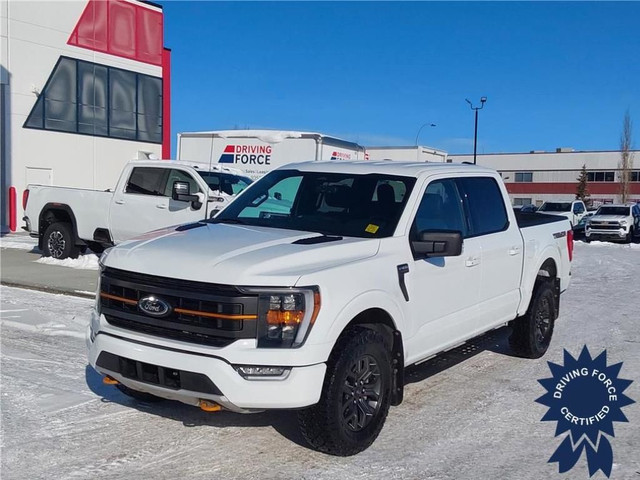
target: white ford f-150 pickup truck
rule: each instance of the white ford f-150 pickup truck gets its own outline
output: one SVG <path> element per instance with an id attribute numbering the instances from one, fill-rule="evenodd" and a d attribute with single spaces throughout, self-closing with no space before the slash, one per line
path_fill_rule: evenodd
<path id="1" fill-rule="evenodd" d="M 29 185 L 24 196 L 25 222 L 24 229 L 39 240 L 39 247 L 43 255 L 61 259 L 75 256 L 88 247 L 96 253 L 101 253 L 103 249 L 151 230 L 208 218 L 216 211 L 226 206 L 234 196 L 253 182 L 236 170 L 218 166 L 199 165 L 186 162 L 147 160 L 130 162 L 124 167 L 114 191 L 99 191 L 75 188 Z"/>
<path id="2" fill-rule="evenodd" d="M 101 260 L 100 284 L 86 337 L 89 364 L 125 393 L 136 398 L 176 400 L 208 410 L 226 409 L 241 413 L 269 409 L 297 409 L 302 434 L 313 447 L 334 455 L 351 455 L 366 449 L 379 434 L 390 407 L 403 401 L 404 369 L 506 323 L 512 326 L 510 344 L 519 356 L 539 358 L 548 348 L 559 309 L 560 293 L 569 286 L 573 239 L 571 226 L 565 217 L 514 213 L 498 172 L 474 165 L 384 162 L 311 162 L 286 165 L 257 181 L 214 218 L 146 234 L 105 251 Z M 290 207 L 272 207 L 267 198 L 279 198 Z"/>

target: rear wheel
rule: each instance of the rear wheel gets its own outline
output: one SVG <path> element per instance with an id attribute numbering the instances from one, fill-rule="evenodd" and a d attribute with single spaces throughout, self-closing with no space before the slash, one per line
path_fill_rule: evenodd
<path id="1" fill-rule="evenodd" d="M 369 447 L 377 437 L 383 426 L 389 410 L 391 389 L 391 357 L 389 349 L 380 333 L 363 327 L 358 327 L 346 331 L 336 345 L 329 359 L 321 397 L 319 403 L 299 412 L 298 416 L 301 432 L 309 444 L 318 450 L 332 455 L 345 456 L 353 455 L 362 451 Z"/>
<path id="2" fill-rule="evenodd" d="M 69 258 L 77 258 L 79 250 L 75 244 L 75 240 L 72 229 L 70 224 L 62 222 L 58 222 L 50 224 L 45 231 L 43 239 L 43 256 L 59 259 Z"/>
<path id="3" fill-rule="evenodd" d="M 549 347 L 553 331 L 558 308 L 551 282 L 542 280 L 535 289 L 527 314 L 515 320 L 512 324 L 513 331 L 509 339 L 510 346 L 517 355 L 528 358 L 538 358 L 544 355 Z"/>

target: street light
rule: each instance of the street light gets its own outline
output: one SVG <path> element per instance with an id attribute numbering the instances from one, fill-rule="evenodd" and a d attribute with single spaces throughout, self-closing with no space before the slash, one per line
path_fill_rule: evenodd
<path id="1" fill-rule="evenodd" d="M 471 109 L 475 111 L 475 123 L 474 144 L 474 159 L 473 163 L 476 164 L 477 148 L 477 143 L 478 121 L 478 110 L 482 109 L 487 99 L 486 95 L 480 98 L 481 105 L 478 107 L 474 107 L 471 101 L 467 99 L 465 99 L 467 103 L 469 103 Z"/>
<path id="2" fill-rule="evenodd" d="M 423 124 L 418 131 L 415 141 L 415 146 L 419 145 L 418 144 L 418 139 L 420 134 L 422 130 L 425 126 L 436 127 L 437 125 L 433 123 L 429 122 L 428 122 L 424 124 Z"/>

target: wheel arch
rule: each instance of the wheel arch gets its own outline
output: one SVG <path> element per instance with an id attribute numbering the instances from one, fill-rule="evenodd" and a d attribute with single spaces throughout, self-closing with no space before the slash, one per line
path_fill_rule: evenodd
<path id="1" fill-rule="evenodd" d="M 45 230 L 52 224 L 58 222 L 70 223 L 73 232 L 75 245 L 86 245 L 86 243 L 78 237 L 76 218 L 71 208 L 67 204 L 51 203 L 47 203 L 41 210 L 38 220 L 38 246 L 40 250 L 43 250 L 43 242 Z"/>
<path id="2" fill-rule="evenodd" d="M 523 283 L 522 288 L 523 296 L 518 311 L 518 316 L 524 315 L 527 311 L 532 300 L 535 289 L 540 281 L 548 281 L 552 282 L 557 293 L 558 301 L 559 301 L 560 280 L 558 274 L 562 264 L 559 251 L 549 246 L 538 257 L 535 267 L 529 270 L 528 277 L 523 277 Z"/>
<path id="3" fill-rule="evenodd" d="M 403 316 L 399 307 L 381 292 L 370 292 L 362 297 L 358 297 L 347 306 L 334 324 L 330 332 L 334 347 L 345 333 L 353 327 L 369 328 L 378 332 L 383 336 L 390 349 L 392 361 L 392 388 L 391 405 L 398 405 L 402 402 L 404 383 L 404 352 L 402 331 Z M 377 302 L 372 302 L 369 295 L 375 295 Z"/>

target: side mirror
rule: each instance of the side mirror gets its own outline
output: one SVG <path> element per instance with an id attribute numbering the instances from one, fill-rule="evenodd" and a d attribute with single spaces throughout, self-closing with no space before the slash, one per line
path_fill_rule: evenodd
<path id="1" fill-rule="evenodd" d="M 282 200 L 282 194 L 279 192 L 275 192 L 274 194 L 274 198 L 277 200 Z"/>
<path id="2" fill-rule="evenodd" d="M 190 187 L 189 182 L 175 181 L 173 185 L 172 194 L 172 199 L 178 201 L 192 202 L 192 207 L 196 210 L 200 209 L 202 206 L 201 200 L 199 196 L 195 194 L 190 194 Z"/>
<path id="3" fill-rule="evenodd" d="M 451 256 L 459 256 L 462 252 L 462 245 L 463 241 L 461 231 L 442 231 L 423 231 L 418 234 L 418 240 L 412 242 L 413 251 L 416 258 L 440 257 Z"/>

